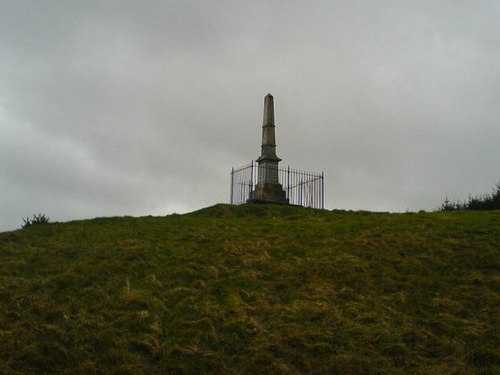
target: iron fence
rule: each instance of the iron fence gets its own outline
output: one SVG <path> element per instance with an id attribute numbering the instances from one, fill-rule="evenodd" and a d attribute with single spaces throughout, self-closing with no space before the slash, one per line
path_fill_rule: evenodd
<path id="1" fill-rule="evenodd" d="M 257 164 L 254 160 L 250 163 L 240 168 L 232 168 L 231 173 L 231 185 L 230 204 L 237 205 L 247 203 L 251 192 L 255 190 L 259 176 L 278 173 L 278 180 L 286 194 L 289 204 L 324 209 L 324 172 L 318 173 L 303 171 L 294 168 L 286 167 L 269 168 Z"/>

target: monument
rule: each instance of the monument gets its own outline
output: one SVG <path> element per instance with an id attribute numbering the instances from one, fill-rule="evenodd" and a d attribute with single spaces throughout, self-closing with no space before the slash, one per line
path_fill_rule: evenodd
<path id="1" fill-rule="evenodd" d="M 261 156 L 256 160 L 258 169 L 257 176 L 257 182 L 254 189 L 250 193 L 247 203 L 268 203 L 289 204 L 289 200 L 286 196 L 286 193 L 279 181 L 279 171 L 278 164 L 281 160 L 276 154 L 275 120 L 274 119 L 274 102 L 272 94 L 267 94 L 264 100 L 264 110 L 262 132 Z"/>
<path id="2" fill-rule="evenodd" d="M 276 153 L 276 145 L 274 111 L 274 102 L 272 94 L 267 94 L 264 100 L 264 112 L 262 130 L 261 154 L 257 160 L 238 168 L 231 168 L 230 205 L 251 204 L 261 204 L 272 203 L 286 205 L 293 205 L 324 209 L 324 172 L 318 173 L 279 166 L 281 160 Z"/>

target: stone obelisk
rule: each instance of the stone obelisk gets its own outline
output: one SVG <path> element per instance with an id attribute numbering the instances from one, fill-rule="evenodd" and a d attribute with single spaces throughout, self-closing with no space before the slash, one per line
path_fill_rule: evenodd
<path id="1" fill-rule="evenodd" d="M 261 156 L 256 160 L 258 169 L 257 178 L 257 183 L 254 190 L 250 192 L 248 203 L 269 203 L 288 204 L 289 200 L 286 198 L 286 194 L 279 182 L 278 173 L 278 164 L 281 160 L 276 154 L 275 122 L 274 119 L 274 102 L 272 94 L 268 94 L 264 100 L 264 111 L 262 131 L 262 135 Z"/>

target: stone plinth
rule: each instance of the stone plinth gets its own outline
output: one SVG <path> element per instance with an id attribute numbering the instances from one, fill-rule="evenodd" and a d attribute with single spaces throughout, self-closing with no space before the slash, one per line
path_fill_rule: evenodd
<path id="1" fill-rule="evenodd" d="M 247 201 L 247 203 L 267 203 L 288 204 L 289 202 L 288 198 L 286 198 L 286 194 L 283 189 L 281 184 L 277 184 L 273 185 L 269 184 L 263 185 L 257 185 L 254 190 L 250 192 L 250 197 Z"/>

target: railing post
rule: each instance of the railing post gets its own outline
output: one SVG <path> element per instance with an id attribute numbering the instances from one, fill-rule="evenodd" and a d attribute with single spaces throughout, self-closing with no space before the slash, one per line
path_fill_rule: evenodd
<path id="1" fill-rule="evenodd" d="M 288 164 L 287 171 L 287 197 L 290 201 L 290 167 Z"/>
<path id="2" fill-rule="evenodd" d="M 233 197 L 234 189 L 234 168 L 235 167 L 231 168 L 231 183 L 230 200 L 230 204 L 233 205 L 234 203 Z"/>
<path id="3" fill-rule="evenodd" d="M 322 172 L 321 175 L 321 208 L 324 209 L 324 172 Z"/>
<path id="4" fill-rule="evenodd" d="M 303 181 L 303 177 L 301 174 L 301 179 L 299 185 L 299 205 L 303 205 L 302 202 L 302 197 Z"/>
<path id="5" fill-rule="evenodd" d="M 250 180 L 250 190 L 254 189 L 253 188 L 254 171 L 254 162 L 252 159 L 251 163 L 251 167 Z"/>

